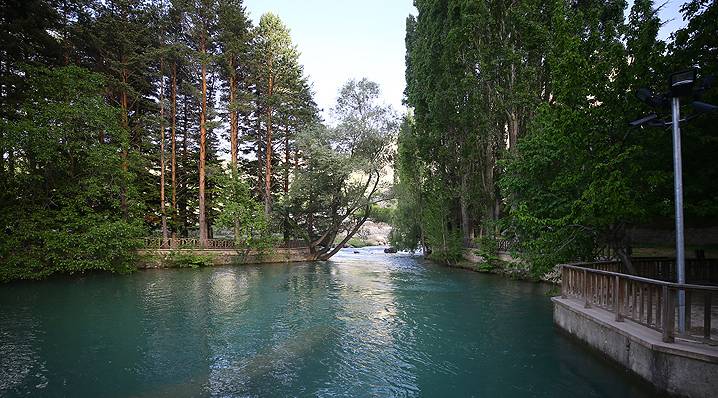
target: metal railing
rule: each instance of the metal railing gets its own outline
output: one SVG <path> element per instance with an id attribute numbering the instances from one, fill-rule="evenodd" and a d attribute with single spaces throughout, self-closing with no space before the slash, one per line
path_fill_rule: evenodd
<path id="1" fill-rule="evenodd" d="M 676 283 L 642 277 L 606 270 L 600 268 L 610 269 L 615 262 L 601 262 L 597 263 L 581 263 L 561 265 L 561 294 L 564 299 L 569 297 L 581 299 L 586 308 L 597 307 L 614 313 L 617 323 L 627 319 L 662 333 L 663 342 L 674 342 L 675 337 L 714 345 L 718 344 L 716 333 L 712 328 L 713 312 L 718 312 L 715 299 L 718 298 L 718 287 L 714 286 L 687 284 L 680 285 Z M 678 291 L 684 291 L 686 296 L 686 331 L 680 334 L 676 329 L 676 304 Z"/>
<path id="2" fill-rule="evenodd" d="M 231 239 L 207 239 L 204 243 L 198 238 L 172 238 L 164 239 L 161 237 L 146 237 L 142 239 L 142 246 L 146 249 L 192 249 L 215 250 L 232 250 L 237 249 L 237 245 L 235 241 Z M 277 248 L 292 249 L 305 248 L 308 246 L 306 242 L 301 240 L 280 241 L 275 247 Z"/>

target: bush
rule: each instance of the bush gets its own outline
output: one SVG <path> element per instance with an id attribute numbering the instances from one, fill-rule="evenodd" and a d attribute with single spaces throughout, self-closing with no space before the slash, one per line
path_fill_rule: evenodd
<path id="1" fill-rule="evenodd" d="M 381 207 L 377 205 L 373 205 L 371 211 L 369 219 L 376 222 L 386 223 L 388 224 L 392 223 L 394 213 L 394 209 L 386 207 Z"/>
<path id="2" fill-rule="evenodd" d="M 203 267 L 208 267 L 214 265 L 214 256 L 210 254 L 197 254 L 192 252 L 178 251 L 171 251 L 166 260 L 170 265 L 170 266 L 178 268 L 188 268 L 197 269 Z"/>

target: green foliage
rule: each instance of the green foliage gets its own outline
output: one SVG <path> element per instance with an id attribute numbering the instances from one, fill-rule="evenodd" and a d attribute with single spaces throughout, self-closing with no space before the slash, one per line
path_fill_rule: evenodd
<path id="1" fill-rule="evenodd" d="M 392 230 L 389 237 L 391 245 L 399 250 L 414 251 L 420 247 L 425 248 L 422 230 L 422 215 L 424 211 L 422 197 L 422 169 L 417 151 L 415 132 L 416 132 L 413 117 L 411 113 L 405 116 L 399 131 L 397 157 L 394 163 L 395 176 L 394 187 L 397 203 L 392 222 Z"/>
<path id="2" fill-rule="evenodd" d="M 14 118 L 9 121 L 2 143 L 5 148 L 10 147 L 24 156 L 16 158 L 13 170 L 3 173 L 0 214 L 3 237 L 0 241 L 0 280 L 41 278 L 58 272 L 73 273 L 95 270 L 126 272 L 134 268 L 133 250 L 142 231 L 137 224 L 122 219 L 119 204 L 120 186 L 131 183 L 131 176 L 120 169 L 119 149 L 125 132 L 119 127 L 117 110 L 105 104 L 103 94 L 103 79 L 99 76 L 77 66 L 52 69 L 25 68 L 28 87 L 25 100 L 18 107 Z M 100 143 L 97 138 L 99 131 L 119 138 L 115 143 Z M 130 203 L 135 215 L 139 207 Z"/>
<path id="3" fill-rule="evenodd" d="M 396 117 L 392 109 L 379 103 L 379 88 L 376 83 L 365 79 L 358 81 L 349 81 L 342 87 L 334 112 L 337 122 L 335 127 L 316 125 L 303 131 L 297 138 L 300 152 L 305 155 L 306 167 L 295 171 L 293 183 L 286 202 L 286 212 L 292 214 L 293 231 L 310 242 L 319 259 L 327 259 L 337 252 L 342 242 L 348 242 L 370 216 L 372 207 L 381 201 L 385 185 L 381 180 L 393 153 L 392 146 L 397 127 Z M 336 247 L 332 247 L 340 232 L 347 232 Z"/>
<path id="4" fill-rule="evenodd" d="M 182 268 L 189 268 L 196 269 L 204 267 L 211 267 L 214 263 L 214 256 L 211 254 L 198 254 L 190 251 L 172 250 L 165 259 L 171 267 Z"/>
<path id="5" fill-rule="evenodd" d="M 556 12 L 566 18 L 558 18 L 553 40 L 555 45 L 550 55 L 555 101 L 540 106 L 515 154 L 504 162 L 505 172 L 500 182 L 506 196 L 512 198 L 507 224 L 512 233 L 520 237 L 522 253 L 531 263 L 533 272 L 537 275 L 552 269 L 555 264 L 571 260 L 592 258 L 593 250 L 606 244 L 615 247 L 625 245 L 625 224 L 645 222 L 652 215 L 650 204 L 663 199 L 656 197 L 654 183 L 661 180 L 659 171 L 651 170 L 650 135 L 628 136 L 625 108 L 629 107 L 625 93 L 645 81 L 645 72 L 660 66 L 660 45 L 654 44 L 658 27 L 650 20 L 646 21 L 654 28 L 649 35 L 637 35 L 628 44 L 642 47 L 634 52 L 642 55 L 641 61 L 627 64 L 626 50 L 620 42 L 623 16 L 608 6 L 587 5 L 574 11 L 560 6 Z M 635 8 L 646 5 L 638 1 L 632 14 L 633 24 L 640 24 Z M 607 81 L 605 77 L 613 74 L 615 79 Z M 637 25 L 633 31 L 643 32 Z"/>
<path id="6" fill-rule="evenodd" d="M 399 135 L 395 190 L 398 200 L 391 241 L 401 248 L 429 247 L 438 258 L 454 257 L 451 242 L 479 235 L 481 248 L 499 231 L 504 238 L 519 239 L 518 251 L 528 260 L 535 275 L 549 270 L 558 262 L 592 258 L 595 251 L 607 245 L 620 250 L 628 246 L 626 227 L 672 216 L 672 167 L 670 134 L 660 130 L 630 130 L 626 122 L 648 112 L 632 94 L 639 86 L 664 91 L 667 72 L 700 64 L 704 75 L 716 72 L 716 3 L 702 0 L 688 1 L 682 10 L 689 25 L 677 32 L 669 45 L 656 38 L 661 25 L 652 0 L 636 0 L 625 21 L 625 1 L 589 1 L 570 4 L 564 1 L 527 1 L 509 6 L 501 0 L 480 2 L 417 0 L 418 16 L 407 18 L 406 97 L 415 112 Z M 709 159 L 716 149 L 710 128 L 716 117 L 706 117 L 684 126 L 684 153 L 692 154 L 684 160 L 687 218 L 709 217 L 715 221 L 715 185 L 708 182 L 718 170 Z M 716 93 L 703 94 L 713 100 Z"/>
<path id="7" fill-rule="evenodd" d="M 428 192 L 423 213 L 422 226 L 424 230 L 426 244 L 431 250 L 430 258 L 442 262 L 450 264 L 455 264 L 462 259 L 464 247 L 462 234 L 460 229 L 456 228 L 450 228 L 449 219 L 451 210 L 449 206 L 443 191 L 438 188 L 434 187 L 434 189 Z"/>
<path id="8" fill-rule="evenodd" d="M 393 218 L 394 209 L 390 207 L 384 207 L 376 205 L 371 206 L 370 219 L 376 222 L 387 223 L 391 223 Z"/>
<path id="9" fill-rule="evenodd" d="M 233 230 L 237 247 L 244 251 L 249 250 L 254 250 L 261 253 L 272 247 L 276 242 L 271 233 L 269 223 L 265 215 L 263 205 L 254 199 L 251 194 L 248 185 L 239 175 L 230 170 L 224 173 L 219 179 L 220 185 L 218 202 L 222 204 L 222 208 L 217 219 L 217 226 Z"/>
<path id="10" fill-rule="evenodd" d="M 476 251 L 477 254 L 485 259 L 487 264 L 493 264 L 499 260 L 498 255 L 498 241 L 494 235 L 487 234 L 482 236 L 478 240 L 478 247 L 479 247 Z"/>
<path id="11" fill-rule="evenodd" d="M 365 241 L 361 239 L 356 237 L 353 237 L 345 244 L 354 248 L 360 248 L 369 246 L 369 244 Z"/>
<path id="12" fill-rule="evenodd" d="M 210 230 L 230 218 L 245 225 L 237 204 L 245 203 L 246 197 L 237 197 L 235 186 L 224 189 L 221 134 L 226 130 L 233 136 L 230 158 L 239 160 L 231 165 L 254 190 L 263 178 L 265 153 L 273 149 L 268 198 L 278 197 L 281 176 L 287 192 L 292 167 L 298 168 L 302 160 L 295 141 L 296 132 L 319 119 L 310 84 L 298 60 L 299 54 L 280 18 L 267 13 L 256 28 L 248 18 L 242 0 L 166 1 L 86 0 L 65 2 L 33 0 L 12 2 L 3 8 L 2 30 L 8 36 L 0 44 L 4 67 L 0 68 L 0 213 L 0 231 L 7 236 L 0 244 L 0 258 L 4 266 L 2 279 L 40 277 L 56 272 L 101 269 L 120 271 L 131 268 L 134 237 L 162 229 L 163 235 L 190 236 L 198 229 Z M 237 231 L 243 247 L 264 250 L 277 243 L 275 226 L 263 218 L 251 221 L 263 233 Z M 205 188 L 203 218 L 198 211 L 200 184 Z M 40 258 L 44 247 L 53 247 L 47 258 Z M 222 221 L 218 220 L 226 198 L 228 205 Z M 26 64 L 51 70 L 31 69 Z M 206 183 L 198 184 L 202 173 Z M 101 238 L 93 242 L 91 234 Z"/>

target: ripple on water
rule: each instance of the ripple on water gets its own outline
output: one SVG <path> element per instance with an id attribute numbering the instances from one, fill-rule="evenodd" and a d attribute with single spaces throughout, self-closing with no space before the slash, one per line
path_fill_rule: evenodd
<path id="1" fill-rule="evenodd" d="M 342 251 L 330 262 L 141 272 L 127 277 L 90 276 L 77 280 L 63 280 L 3 286 L 0 295 L 0 396 L 135 396 L 158 397 L 193 396 L 478 396 L 535 397 L 612 396 L 653 397 L 654 391 L 556 333 L 552 325 L 550 303 L 538 286 L 434 265 L 407 254 L 386 255 L 381 248 Z"/>

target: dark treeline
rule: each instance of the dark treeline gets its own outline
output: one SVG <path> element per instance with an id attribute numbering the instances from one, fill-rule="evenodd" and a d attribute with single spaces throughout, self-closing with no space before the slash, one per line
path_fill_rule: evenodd
<path id="1" fill-rule="evenodd" d="M 562 261 L 592 258 L 597 251 L 608 247 L 625 259 L 629 245 L 626 227 L 664 222 L 669 225 L 673 214 L 672 143 L 669 129 L 630 129 L 627 122 L 652 111 L 634 97 L 635 90 L 645 86 L 660 93 L 667 91 L 667 76 L 675 71 L 698 66 L 702 77 L 718 73 L 718 4 L 709 0 L 690 0 L 680 9 L 688 25 L 664 41 L 657 36 L 661 25 L 655 4 L 649 0 L 636 0 L 629 11 L 627 1 L 515 1 L 415 0 L 419 16 L 407 18 L 406 101 L 415 111 L 405 119 L 399 137 L 398 159 L 396 165 L 398 203 L 393 241 L 402 248 L 412 249 L 422 246 L 432 250 L 434 257 L 449 262 L 458 261 L 464 247 L 477 242 L 489 257 L 498 237 L 519 241 L 517 248 L 528 260 L 537 274 Z M 714 223 L 718 218 L 718 191 L 713 181 L 718 177 L 716 127 L 716 116 L 704 116 L 683 127 L 684 178 L 686 189 L 686 212 L 689 224 Z M 715 91 L 705 93 L 704 101 L 717 103 Z"/>
<path id="2" fill-rule="evenodd" d="M 132 253 L 140 236 L 159 233 L 165 238 L 191 236 L 208 239 L 221 228 L 233 231 L 237 240 L 257 240 L 257 230 L 267 230 L 262 235 L 312 240 L 321 255 L 329 244 L 311 220 L 322 220 L 322 215 L 310 215 L 310 225 L 288 219 L 307 206 L 299 200 L 289 200 L 290 186 L 298 171 L 310 168 L 297 140 L 299 132 L 322 121 L 287 28 L 276 15 L 266 14 L 253 27 L 240 0 L 11 0 L 2 2 L 0 34 L 0 230 L 0 279 L 35 278 L 55 273 L 98 269 L 120 271 L 134 268 Z M 334 214 L 323 215 L 335 220 L 339 212 L 345 219 L 331 224 L 331 239 L 357 209 L 341 213 L 351 200 L 334 198 Z M 334 194 L 346 192 L 343 179 Z M 364 101 L 375 101 L 377 96 L 364 96 Z M 327 140 L 323 149 L 337 143 Z"/>

